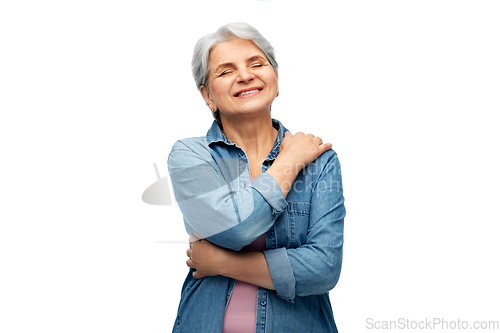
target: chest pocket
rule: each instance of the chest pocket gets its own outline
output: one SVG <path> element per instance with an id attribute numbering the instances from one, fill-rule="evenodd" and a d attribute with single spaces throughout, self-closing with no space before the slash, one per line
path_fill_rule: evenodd
<path id="1" fill-rule="evenodd" d="M 289 202 L 287 207 L 289 247 L 294 248 L 298 247 L 302 245 L 306 242 L 307 234 L 309 223 L 310 203 L 304 202 Z"/>

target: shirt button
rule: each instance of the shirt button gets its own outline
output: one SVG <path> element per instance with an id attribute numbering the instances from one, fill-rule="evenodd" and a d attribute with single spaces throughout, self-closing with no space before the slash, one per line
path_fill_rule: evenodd
<path id="1" fill-rule="evenodd" d="M 265 306 L 267 304 L 266 300 L 263 300 L 259 303 L 263 306 Z"/>
<path id="2" fill-rule="evenodd" d="M 243 182 L 240 184 L 240 187 L 244 189 L 245 187 L 246 189 L 247 184 Z"/>

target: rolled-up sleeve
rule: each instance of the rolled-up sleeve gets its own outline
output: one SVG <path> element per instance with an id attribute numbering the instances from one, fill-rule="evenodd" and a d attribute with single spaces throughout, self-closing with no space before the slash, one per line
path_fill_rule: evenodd
<path id="1" fill-rule="evenodd" d="M 281 248 L 268 250 L 264 252 L 277 295 L 293 303 L 295 296 L 303 296 L 323 294 L 334 288 L 339 278 L 342 264 L 343 246 L 343 235 L 345 210 L 339 160 L 334 152 L 330 157 L 322 170 L 312 192 L 311 204 L 309 216 L 309 224 L 305 243 L 296 248 Z"/>
<path id="2" fill-rule="evenodd" d="M 259 176 L 249 185 L 240 182 L 238 170 L 242 172 L 241 161 L 237 159 L 225 158 L 220 161 L 215 160 L 205 151 L 198 151 L 179 140 L 173 147 L 168 160 L 168 169 L 176 200 L 187 224 L 198 233 L 219 246 L 235 250 L 239 250 L 244 246 L 249 244 L 270 228 L 276 219 L 286 208 L 287 203 L 279 186 L 274 178 L 268 174 L 263 174 Z"/>
<path id="3" fill-rule="evenodd" d="M 251 187 L 260 193 L 272 209 L 272 218 L 275 219 L 286 209 L 287 203 L 283 195 L 283 193 L 279 185 L 275 179 L 268 173 L 264 173 L 260 175 L 252 182 Z"/>
<path id="4" fill-rule="evenodd" d="M 293 270 L 287 254 L 287 248 L 277 248 L 279 249 L 266 250 L 264 253 L 273 282 L 274 288 L 279 296 L 285 300 L 293 302 L 295 295 L 295 287 L 296 283 Z"/>

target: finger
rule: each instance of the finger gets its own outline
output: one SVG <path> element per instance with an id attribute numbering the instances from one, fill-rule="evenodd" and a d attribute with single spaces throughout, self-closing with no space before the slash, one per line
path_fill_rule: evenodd
<path id="1" fill-rule="evenodd" d="M 313 142 L 319 145 L 320 145 L 324 142 L 323 141 L 320 137 L 315 137 L 313 140 Z"/>
<path id="2" fill-rule="evenodd" d="M 314 139 L 315 137 L 313 134 L 309 133 L 306 135 L 305 135 L 307 138 Z"/>
<path id="3" fill-rule="evenodd" d="M 294 137 L 301 137 L 306 135 L 302 132 L 298 132 L 296 133 L 295 133 Z"/>
<path id="4" fill-rule="evenodd" d="M 322 151 L 322 152 L 326 152 L 328 150 L 332 148 L 332 144 L 330 143 L 324 143 L 319 146 Z"/>
<path id="5" fill-rule="evenodd" d="M 292 134 L 288 131 L 286 131 L 284 135 L 284 137 L 290 137 L 291 135 Z"/>

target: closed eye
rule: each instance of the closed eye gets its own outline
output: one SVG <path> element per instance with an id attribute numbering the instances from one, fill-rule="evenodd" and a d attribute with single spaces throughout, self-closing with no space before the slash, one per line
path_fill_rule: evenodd
<path id="1" fill-rule="evenodd" d="M 224 75 L 232 73 L 232 70 L 227 70 L 219 74 L 219 76 L 224 76 Z"/>

